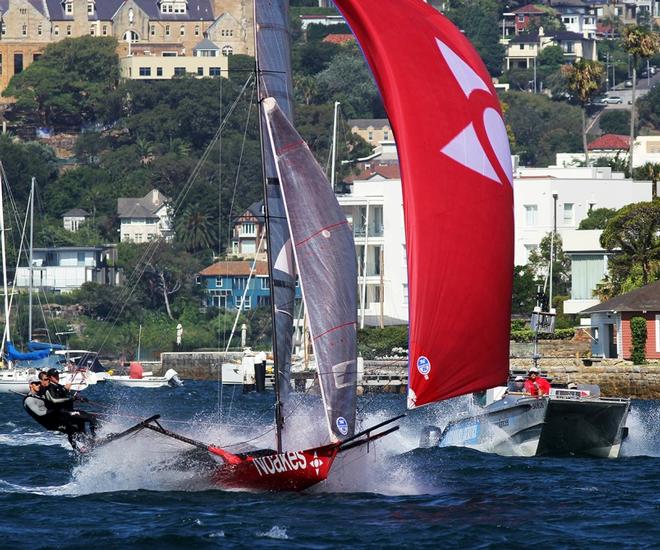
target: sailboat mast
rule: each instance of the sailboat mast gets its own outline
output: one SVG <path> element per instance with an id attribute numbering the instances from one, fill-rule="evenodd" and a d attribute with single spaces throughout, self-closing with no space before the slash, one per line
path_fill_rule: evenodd
<path id="1" fill-rule="evenodd" d="M 32 309 L 33 305 L 33 247 L 33 235 L 34 213 L 35 177 L 32 177 L 31 183 L 30 204 L 30 229 L 29 252 L 29 292 L 28 303 L 29 303 L 28 310 L 28 342 L 32 340 L 32 317 L 33 313 Z"/>
<path id="2" fill-rule="evenodd" d="M 332 149 L 331 172 L 331 176 L 330 180 L 331 186 L 334 191 L 335 187 L 336 158 L 337 127 L 338 109 L 341 103 L 336 101 L 334 105 L 333 132 Z"/>
<path id="3" fill-rule="evenodd" d="M 4 184 L 2 177 L 3 172 L 1 162 L 0 165 L 0 244 L 2 264 L 4 302 L 5 324 L 4 336 L 2 344 L 4 349 L 4 344 L 10 339 L 9 324 L 10 326 L 9 309 L 7 275 L 6 251 L 5 234 L 4 207 L 4 192 L 3 188 Z"/>
<path id="4" fill-rule="evenodd" d="M 257 99 L 259 107 L 259 133 L 260 143 L 264 206 L 264 218 L 267 241 L 267 257 L 272 329 L 272 348 L 274 368 L 275 413 L 276 435 L 276 447 L 278 452 L 282 452 L 282 433 L 284 422 L 282 407 L 279 370 L 280 368 L 278 356 L 275 292 L 273 270 L 273 257 L 270 239 L 271 232 L 270 228 L 271 222 L 269 213 L 268 186 L 268 175 L 266 169 L 266 145 L 264 137 L 267 132 L 261 110 L 262 94 L 261 71 L 260 67 L 259 48 L 255 47 L 255 64 Z M 253 15 L 255 23 L 256 33 L 260 32 L 257 23 L 256 1 Z"/>

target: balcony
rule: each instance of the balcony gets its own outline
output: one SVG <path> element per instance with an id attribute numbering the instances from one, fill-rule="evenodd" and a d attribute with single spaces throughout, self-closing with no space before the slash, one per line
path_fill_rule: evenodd
<path id="1" fill-rule="evenodd" d="M 382 237 L 384 233 L 384 226 L 381 224 L 370 224 L 368 228 L 368 235 L 370 238 L 375 237 Z M 353 227 L 353 234 L 355 238 L 365 238 L 367 235 L 367 228 L 365 224 Z"/>

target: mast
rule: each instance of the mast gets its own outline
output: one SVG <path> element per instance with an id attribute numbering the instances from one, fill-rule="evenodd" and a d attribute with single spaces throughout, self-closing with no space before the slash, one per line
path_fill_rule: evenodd
<path id="1" fill-rule="evenodd" d="M 331 173 L 330 184 L 334 192 L 335 186 L 336 157 L 337 128 L 338 110 L 340 103 L 336 101 L 334 105 L 333 133 L 332 148 Z"/>
<path id="2" fill-rule="evenodd" d="M 35 184 L 36 178 L 32 177 L 31 183 L 30 204 L 30 229 L 29 252 L 29 276 L 28 319 L 28 342 L 32 341 L 32 317 L 33 313 L 32 309 L 33 305 L 33 277 L 34 273 L 33 266 L 33 234 L 34 212 L 34 202 Z"/>
<path id="3" fill-rule="evenodd" d="M 278 453 L 282 451 L 282 432 L 284 421 L 282 409 L 277 340 L 276 308 L 275 299 L 275 288 L 273 274 L 273 267 L 272 248 L 268 245 L 267 254 L 267 258 L 271 312 L 272 328 L 272 341 L 274 369 L 275 413 L 276 435 L 276 444 Z M 268 188 L 268 179 L 265 166 L 265 157 L 266 153 L 264 136 L 266 131 L 264 127 L 263 117 L 261 115 L 261 103 L 262 102 L 260 77 L 259 58 L 255 54 L 257 95 L 259 106 L 259 125 L 260 147 L 262 158 L 262 173 L 264 204 L 264 218 L 266 235 L 269 236 L 270 232 L 271 221 L 269 213 Z"/>
<path id="4" fill-rule="evenodd" d="M 4 302 L 5 324 L 2 345 L 2 351 L 4 351 L 4 346 L 10 337 L 9 328 L 10 324 L 9 309 L 7 275 L 6 252 L 5 233 L 4 210 L 4 199 L 3 190 L 4 182 L 2 178 L 2 174 L 3 172 L 1 162 L 0 165 L 0 244 L 2 265 L 3 285 Z"/>

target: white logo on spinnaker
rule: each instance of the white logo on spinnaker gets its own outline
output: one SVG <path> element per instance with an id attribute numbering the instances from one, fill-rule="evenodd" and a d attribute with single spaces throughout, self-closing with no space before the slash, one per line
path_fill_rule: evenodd
<path id="1" fill-rule="evenodd" d="M 440 151 L 460 164 L 498 183 L 502 183 L 487 155 L 485 150 L 477 135 L 472 121 L 464 128 L 448 143 Z M 488 107 L 483 110 L 482 120 L 488 139 L 495 155 L 510 184 L 512 184 L 512 170 L 509 144 L 505 126 L 501 116 L 495 109 Z M 491 94 L 489 88 L 480 76 L 444 42 L 436 38 L 437 45 L 451 72 L 467 98 L 476 90 L 481 90 Z"/>

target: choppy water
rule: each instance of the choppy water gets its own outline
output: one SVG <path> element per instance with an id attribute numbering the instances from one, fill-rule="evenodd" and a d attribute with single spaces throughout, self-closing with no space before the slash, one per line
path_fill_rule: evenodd
<path id="1" fill-rule="evenodd" d="M 209 486 L 202 469 L 189 460 L 186 446 L 154 434 L 142 434 L 98 450 L 86 463 L 77 463 L 63 437 L 44 432 L 22 411 L 20 396 L 0 393 L 0 548 L 163 548 L 272 547 L 328 548 L 342 546 L 366 547 L 525 548 L 537 545 L 554 548 L 660 548 L 660 402 L 635 402 L 629 420 L 630 434 L 619 460 L 576 458 L 548 459 L 506 458 L 463 449 L 415 449 L 422 425 L 443 422 L 464 405 L 462 401 L 419 410 L 403 421 L 401 431 L 380 441 L 367 456 L 363 450 L 349 454 L 336 463 L 328 481 L 303 494 L 260 494 L 222 491 Z M 272 395 L 244 395 L 225 388 L 221 406 L 232 427 L 219 428 L 216 422 L 219 396 L 214 383 L 189 382 L 184 388 L 143 390 L 99 386 L 88 389 L 84 395 L 106 406 L 108 432 L 160 412 L 166 426 L 205 441 L 223 444 L 255 438 L 253 442 L 272 445 L 272 432 L 268 433 L 272 411 Z M 367 426 L 404 410 L 403 396 L 360 397 L 361 414 Z M 317 408 L 310 398 L 297 408 L 291 422 L 298 434 L 296 444 L 319 443 L 309 413 Z"/>

